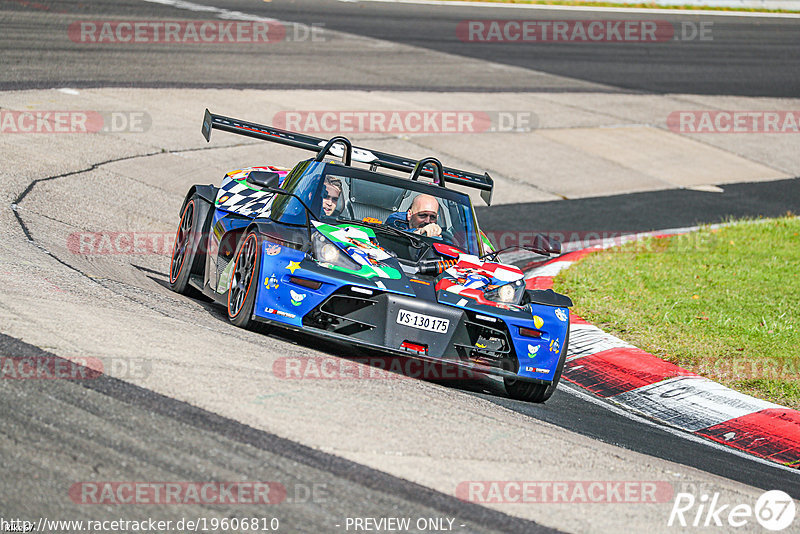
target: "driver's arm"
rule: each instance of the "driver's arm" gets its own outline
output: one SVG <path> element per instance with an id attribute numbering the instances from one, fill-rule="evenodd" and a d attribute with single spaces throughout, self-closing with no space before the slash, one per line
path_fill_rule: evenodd
<path id="1" fill-rule="evenodd" d="M 438 224 L 434 223 L 430 223 L 413 231 L 420 235 L 425 235 L 429 237 L 440 237 L 442 233 L 442 228 Z"/>

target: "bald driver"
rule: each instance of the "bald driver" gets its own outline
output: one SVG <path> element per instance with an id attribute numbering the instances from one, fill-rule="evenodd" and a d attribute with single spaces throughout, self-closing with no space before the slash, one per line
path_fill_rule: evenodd
<path id="1" fill-rule="evenodd" d="M 405 230 L 409 230 L 420 235 L 425 235 L 429 237 L 439 237 L 442 233 L 442 228 L 437 224 L 439 204 L 435 197 L 427 194 L 420 194 L 414 198 L 409 210 L 404 214 L 403 212 L 391 214 L 384 223 Z"/>

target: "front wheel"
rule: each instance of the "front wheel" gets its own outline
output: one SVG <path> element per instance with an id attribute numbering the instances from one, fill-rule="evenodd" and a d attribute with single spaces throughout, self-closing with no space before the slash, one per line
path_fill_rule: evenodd
<path id="1" fill-rule="evenodd" d="M 261 240 L 256 232 L 251 231 L 242 241 L 236 256 L 233 272 L 228 293 L 227 306 L 228 317 L 232 324 L 244 328 L 252 326 L 253 322 L 252 318 L 258 284 L 257 280 L 260 267 L 260 256 Z"/>
<path id="2" fill-rule="evenodd" d="M 516 378 L 504 378 L 504 382 L 505 388 L 509 396 L 517 400 L 536 403 L 542 403 L 548 400 L 554 393 L 560 380 L 566 360 L 568 346 L 569 342 L 570 328 L 568 324 L 564 343 L 562 347 L 553 381 L 551 384 L 540 384 L 531 382 Z"/>
<path id="3" fill-rule="evenodd" d="M 182 294 L 188 294 L 191 289 L 189 282 L 191 275 L 199 271 L 205 258 L 203 241 L 207 227 L 207 221 L 209 214 L 209 205 L 195 194 L 190 199 L 184 207 L 174 243 L 170 264 L 169 283 L 172 290 Z"/>

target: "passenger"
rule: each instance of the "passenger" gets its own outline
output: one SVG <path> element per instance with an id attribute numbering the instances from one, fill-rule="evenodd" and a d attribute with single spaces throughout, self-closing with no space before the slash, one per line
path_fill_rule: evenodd
<path id="1" fill-rule="evenodd" d="M 339 177 L 326 176 L 322 193 L 322 208 L 324 215 L 331 217 L 336 209 L 337 208 L 339 199 L 342 193 L 342 183 Z"/>
<path id="2" fill-rule="evenodd" d="M 404 212 L 393 213 L 386 219 L 385 224 L 404 230 L 408 230 L 420 235 L 425 235 L 429 237 L 440 237 L 442 234 L 442 229 L 437 223 L 438 218 L 439 204 L 436 198 L 427 194 L 418 194 L 414 199 L 408 211 Z"/>

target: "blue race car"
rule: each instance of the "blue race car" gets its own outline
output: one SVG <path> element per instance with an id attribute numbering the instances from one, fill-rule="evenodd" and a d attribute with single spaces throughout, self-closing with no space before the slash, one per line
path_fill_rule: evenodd
<path id="1" fill-rule="evenodd" d="M 498 252 L 480 230 L 469 195 L 451 186 L 477 189 L 489 205 L 494 183 L 489 176 L 444 167 L 436 158 L 412 159 L 353 146 L 347 138 L 339 136 L 326 140 L 205 112 L 202 132 L 208 141 L 213 128 L 316 152 L 290 169 L 274 166 L 250 167 L 227 172 L 220 186 L 196 185 L 189 189 L 180 211 L 180 221 L 171 258 L 169 279 L 172 290 L 186 295 L 196 289 L 225 307 L 231 323 L 246 328 L 260 321 L 361 347 L 503 377 L 508 394 L 516 399 L 542 403 L 554 393 L 565 362 L 569 337 L 569 298 L 549 290 L 528 290 L 521 269 L 497 261 Z M 538 235 L 532 250 L 540 255 L 560 254 L 560 244 Z M 395 175 L 377 171 L 389 168 Z"/>

